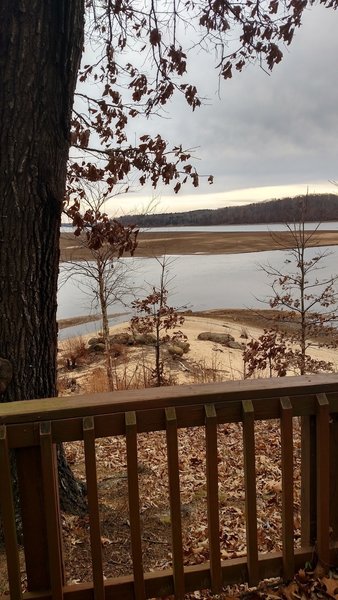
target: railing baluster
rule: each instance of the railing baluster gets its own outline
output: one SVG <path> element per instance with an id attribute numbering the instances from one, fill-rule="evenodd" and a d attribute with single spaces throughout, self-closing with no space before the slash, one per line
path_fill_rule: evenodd
<path id="1" fill-rule="evenodd" d="M 257 541 L 257 514 L 256 491 L 255 445 L 254 432 L 254 410 L 252 401 L 248 400 L 242 401 L 243 424 L 244 464 L 245 486 L 246 525 L 247 557 L 249 585 L 256 585 L 259 580 L 258 550 Z"/>
<path id="2" fill-rule="evenodd" d="M 60 516 L 58 500 L 58 496 L 56 468 L 56 453 L 52 442 L 51 421 L 40 423 L 40 437 L 41 459 L 43 482 L 44 499 L 45 507 L 48 548 L 52 594 L 52 600 L 63 600 L 63 564 L 61 534 Z"/>
<path id="3" fill-rule="evenodd" d="M 95 429 L 93 417 L 85 417 L 83 420 L 83 432 L 85 459 L 86 478 L 90 528 L 91 553 L 93 574 L 94 594 L 95 600 L 104 600 L 105 596 L 104 586 L 102 553 L 100 520 L 98 496 L 95 445 Z"/>
<path id="4" fill-rule="evenodd" d="M 0 498 L 0 513 L 2 520 L 7 561 L 10 594 L 13 599 L 21 600 L 22 596 L 21 588 L 20 567 L 17 541 L 15 515 L 13 496 L 9 454 L 8 450 L 6 426 L 0 425 L 0 471 L 1 475 Z"/>
<path id="5" fill-rule="evenodd" d="M 146 598 L 145 589 L 143 567 L 141 534 L 140 511 L 138 472 L 137 443 L 137 428 L 136 413 L 132 411 L 125 414 L 127 454 L 128 486 L 130 524 L 134 580 L 134 591 L 136 600 L 142 600 Z"/>
<path id="6" fill-rule="evenodd" d="M 330 432 L 329 421 L 329 403 L 325 394 L 317 394 L 317 422 L 316 433 L 317 441 L 316 445 L 317 449 L 317 535 L 318 557 L 324 567 L 328 567 L 330 558 L 329 545 L 329 516 L 330 480 L 329 457 L 330 448 L 329 447 Z"/>
<path id="7" fill-rule="evenodd" d="M 170 497 L 171 524 L 172 534 L 173 567 L 175 594 L 175 599 L 183 599 L 185 590 L 184 577 L 182 537 L 181 507 L 180 498 L 179 468 L 177 426 L 176 412 L 174 407 L 165 408 L 166 422 L 167 448 L 168 460 L 169 493 Z"/>
<path id="8" fill-rule="evenodd" d="M 209 541 L 210 563 L 212 589 L 213 593 L 218 593 L 222 587 L 222 578 L 220 549 L 219 516 L 218 483 L 218 464 L 217 441 L 217 417 L 214 404 L 205 405 L 206 423 L 206 466 L 207 488 L 208 521 Z"/>
<path id="9" fill-rule="evenodd" d="M 316 420 L 315 415 L 301 416 L 301 543 L 303 547 L 315 545 L 316 537 L 316 524 L 317 520 L 316 511 L 316 441 Z"/>
<path id="10" fill-rule="evenodd" d="M 293 412 L 292 406 L 289 397 L 285 397 L 280 399 L 281 413 L 281 456 L 282 478 L 282 528 L 283 550 L 283 565 L 284 577 L 288 579 L 294 575 L 294 527 L 293 520 L 294 516 L 293 491 L 293 424 L 292 420 Z"/>

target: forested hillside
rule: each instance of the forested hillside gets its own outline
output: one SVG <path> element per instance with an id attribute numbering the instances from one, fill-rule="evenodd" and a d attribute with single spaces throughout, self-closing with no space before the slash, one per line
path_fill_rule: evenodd
<path id="1" fill-rule="evenodd" d="M 168 213 L 145 215 L 134 215 L 121 217 L 121 221 L 125 224 L 133 223 L 143 227 L 198 225 L 246 224 L 284 222 L 292 222 L 299 219 L 303 196 L 289 197 L 241 206 L 227 207 L 216 209 L 204 209 L 178 213 Z M 306 215 L 306 220 L 317 222 L 338 220 L 338 194 L 308 194 L 306 202 L 307 206 Z"/>

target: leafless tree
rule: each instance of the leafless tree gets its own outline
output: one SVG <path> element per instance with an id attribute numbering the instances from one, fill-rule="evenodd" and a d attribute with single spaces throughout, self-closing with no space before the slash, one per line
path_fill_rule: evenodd
<path id="1" fill-rule="evenodd" d="M 112 244 L 104 244 L 96 248 L 91 246 L 91 231 L 89 226 L 78 239 L 78 243 L 86 252 L 86 257 L 82 259 L 71 258 L 63 264 L 64 269 L 62 283 L 70 278 L 74 279 L 79 287 L 90 297 L 92 307 L 100 312 L 102 324 L 102 335 L 105 346 L 106 364 L 106 369 L 109 388 L 112 392 L 114 385 L 112 349 L 109 327 L 109 308 L 118 305 L 127 306 L 127 301 L 133 297 L 130 280 L 131 266 L 120 259 L 117 248 Z M 96 186 L 89 186 L 83 201 L 84 208 L 88 207 L 92 212 L 101 212 L 106 199 L 100 195 L 100 188 Z"/>
<path id="2" fill-rule="evenodd" d="M 135 300 L 132 304 L 136 314 L 131 320 L 131 327 L 132 331 L 144 334 L 150 334 L 154 336 L 155 363 L 154 376 L 157 387 L 165 384 L 164 365 L 161 355 L 161 350 L 163 343 L 186 338 L 178 328 L 178 327 L 184 323 L 184 317 L 179 313 L 177 308 L 173 307 L 168 304 L 168 287 L 170 283 L 169 276 L 170 260 L 165 257 L 156 259 L 160 267 L 160 279 L 159 286 L 152 286 L 152 290 L 145 298 Z"/>
<path id="3" fill-rule="evenodd" d="M 326 249 L 314 249 L 310 247 L 315 245 L 315 238 L 319 225 L 308 231 L 306 226 L 306 196 L 299 200 L 299 220 L 285 226 L 292 240 L 292 248 L 284 246 L 282 237 L 277 233 L 272 233 L 273 238 L 278 244 L 280 248 L 288 251 L 282 268 L 268 264 L 261 267 L 271 282 L 272 294 L 268 302 L 270 307 L 279 311 L 275 318 L 278 324 L 287 325 L 290 340 L 296 345 L 293 355 L 294 368 L 301 374 L 323 370 L 323 361 L 316 361 L 310 358 L 307 353 L 309 347 L 316 339 L 328 346 L 331 342 L 335 345 L 337 336 L 334 324 L 337 319 L 337 303 L 338 299 L 336 285 L 338 276 L 333 274 L 320 276 L 320 272 L 325 268 L 325 260 L 331 252 Z"/>

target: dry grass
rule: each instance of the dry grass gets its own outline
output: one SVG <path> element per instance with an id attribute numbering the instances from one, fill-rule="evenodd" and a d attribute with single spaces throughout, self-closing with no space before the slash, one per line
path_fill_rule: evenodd
<path id="1" fill-rule="evenodd" d="M 69 370 L 76 368 L 78 364 L 79 359 L 83 359 L 88 353 L 86 342 L 82 336 L 78 336 L 80 337 L 76 337 L 68 339 L 65 345 L 65 358 L 67 366 Z"/>
<path id="2" fill-rule="evenodd" d="M 216 354 L 212 354 L 211 361 L 205 359 L 201 361 L 195 363 L 194 368 L 192 374 L 193 383 L 197 384 L 210 383 L 214 383 L 223 381 L 228 374 L 221 370 L 218 358 Z"/>
<path id="3" fill-rule="evenodd" d="M 142 352 L 139 362 L 129 361 L 127 354 L 123 354 L 120 360 L 115 362 L 113 371 L 114 383 L 114 389 L 120 391 L 131 389 L 141 389 L 153 387 L 154 383 L 154 379 L 152 375 L 152 368 L 146 360 Z M 94 393 L 105 392 L 109 390 L 107 375 L 104 366 L 100 366 L 91 370 L 86 379 L 86 393 Z M 173 375 L 170 373 L 168 379 L 168 385 L 174 385 L 175 380 Z"/>

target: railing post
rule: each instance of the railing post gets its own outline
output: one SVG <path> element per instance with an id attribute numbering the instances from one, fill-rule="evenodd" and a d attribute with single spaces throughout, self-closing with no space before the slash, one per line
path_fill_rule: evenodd
<path id="1" fill-rule="evenodd" d="M 301 542 L 303 547 L 313 545 L 316 539 L 317 503 L 316 486 L 316 416 L 306 416 L 301 418 Z"/>
<path id="2" fill-rule="evenodd" d="M 251 400 L 245 400 L 242 402 L 243 422 L 243 440 L 244 462 L 245 500 L 246 531 L 247 549 L 248 581 L 250 586 L 256 586 L 259 581 L 258 545 L 257 536 L 257 513 L 256 480 L 255 444 L 254 425 L 254 408 Z"/>
<path id="3" fill-rule="evenodd" d="M 17 531 L 15 516 L 15 510 L 12 486 L 12 478 L 6 426 L 0 424 L 0 471 L 1 475 L 0 498 L 0 515 L 2 522 L 7 562 L 7 567 L 9 582 L 9 589 L 12 599 L 21 600 L 22 596 L 21 588 L 20 565 L 18 550 Z"/>
<path id="4" fill-rule="evenodd" d="M 330 434 L 329 428 L 330 426 L 329 421 L 330 417 L 329 412 L 330 407 L 329 402 L 325 394 L 317 394 L 317 459 L 316 463 L 317 473 L 317 547 L 318 559 L 323 567 L 328 571 L 330 558 L 330 531 L 329 499 L 330 493 L 329 436 Z"/>
<path id="5" fill-rule="evenodd" d="M 282 473 L 282 528 L 283 550 L 283 576 L 288 579 L 292 578 L 295 572 L 294 561 L 294 492 L 293 463 L 293 408 L 289 397 L 284 397 L 280 399 L 281 417 L 281 451 Z"/>
<path id="6" fill-rule="evenodd" d="M 23 539 L 27 577 L 27 588 L 29 592 L 37 592 L 51 589 L 52 583 L 49 556 L 46 508 L 46 500 L 43 488 L 44 484 L 42 459 L 40 446 L 16 449 L 16 465 L 21 512 Z M 55 500 L 54 500 L 56 513 L 54 517 L 58 531 L 56 535 L 62 563 L 61 530 L 57 481 L 57 461 L 55 447 L 53 447 L 50 459 L 50 479 L 54 479 Z M 63 567 L 61 563 L 61 577 L 63 583 Z"/>
<path id="7" fill-rule="evenodd" d="M 21 511 L 23 538 L 26 567 L 27 577 L 27 588 L 29 592 L 35 592 L 50 589 L 51 585 L 49 567 L 45 508 L 43 492 L 41 460 L 40 449 L 38 446 L 16 450 L 16 462 L 19 492 Z"/>
<path id="8" fill-rule="evenodd" d="M 214 404 L 206 404 L 205 408 L 206 459 L 207 500 L 208 522 L 209 549 L 210 557 L 211 584 L 213 593 L 219 593 L 222 587 L 222 571 L 221 566 L 220 543 L 219 508 L 218 489 L 218 461 L 217 438 L 217 416 Z"/>
<path id="9" fill-rule="evenodd" d="M 333 540 L 338 540 L 338 414 L 331 414 L 330 431 L 330 525 L 332 532 L 332 536 Z"/>

